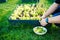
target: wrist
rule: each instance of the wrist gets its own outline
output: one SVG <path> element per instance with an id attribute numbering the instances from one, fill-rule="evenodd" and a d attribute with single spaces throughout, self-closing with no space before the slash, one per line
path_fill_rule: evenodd
<path id="1" fill-rule="evenodd" d="M 51 18 L 47 18 L 49 19 L 48 23 L 51 23 L 52 18 L 51 20 Z"/>
<path id="2" fill-rule="evenodd" d="M 52 19 L 50 18 L 46 18 L 45 21 L 47 23 L 52 23 Z"/>
<path id="3" fill-rule="evenodd" d="M 45 18 L 45 22 L 48 23 L 49 19 L 47 18 Z"/>

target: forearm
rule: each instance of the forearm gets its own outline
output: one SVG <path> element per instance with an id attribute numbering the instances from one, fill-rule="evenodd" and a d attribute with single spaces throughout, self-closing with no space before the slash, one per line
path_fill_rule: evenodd
<path id="1" fill-rule="evenodd" d="M 45 17 L 46 17 L 55 11 L 59 5 L 60 4 L 54 3 L 53 3 L 51 7 L 50 5 L 50 8 L 42 15 Z"/>
<path id="2" fill-rule="evenodd" d="M 55 17 L 49 18 L 48 17 L 49 21 L 47 22 L 52 23 L 60 23 L 60 15 Z"/>

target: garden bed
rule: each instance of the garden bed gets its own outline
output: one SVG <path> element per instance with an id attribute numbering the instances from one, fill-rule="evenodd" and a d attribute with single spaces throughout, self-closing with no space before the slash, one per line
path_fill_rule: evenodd
<path id="1" fill-rule="evenodd" d="M 39 20 L 8 20 L 11 24 L 15 25 L 16 24 L 25 24 L 35 26 L 41 26 Z"/>
<path id="2" fill-rule="evenodd" d="M 39 20 L 41 20 L 41 16 L 43 12 L 44 13 L 45 12 L 44 8 L 41 7 L 37 4 L 20 4 L 22 5 L 18 5 L 9 18 L 9 22 L 14 23 L 12 24 L 18 23 L 23 24 L 21 23 L 30 24 L 35 26 L 39 26 L 40 25 Z M 40 8 L 39 9 L 39 7 L 40 7 Z"/>
<path id="3" fill-rule="evenodd" d="M 0 0 L 0 3 L 2 3 L 6 2 L 6 0 Z"/>

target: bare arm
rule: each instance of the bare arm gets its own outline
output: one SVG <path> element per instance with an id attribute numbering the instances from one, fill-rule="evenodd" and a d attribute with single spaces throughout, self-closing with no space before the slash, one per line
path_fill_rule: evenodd
<path id="1" fill-rule="evenodd" d="M 43 20 L 39 21 L 42 26 L 46 26 L 49 22 L 50 23 L 55 23 L 60 24 L 60 14 L 59 16 L 55 16 L 55 17 L 48 18 L 48 23 L 47 22 L 45 20 L 47 19 L 41 19 Z"/>
<path id="2" fill-rule="evenodd" d="M 49 21 L 47 22 L 52 23 L 60 23 L 60 15 L 55 17 L 49 18 Z"/>
<path id="3" fill-rule="evenodd" d="M 53 3 L 47 11 L 43 14 L 42 18 L 45 18 L 56 10 L 59 5 L 60 4 L 54 3 Z"/>

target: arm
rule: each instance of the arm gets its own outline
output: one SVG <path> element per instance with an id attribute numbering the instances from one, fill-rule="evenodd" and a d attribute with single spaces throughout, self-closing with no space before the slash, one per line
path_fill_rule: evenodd
<path id="1" fill-rule="evenodd" d="M 60 15 L 55 17 L 49 18 L 48 17 L 49 21 L 47 22 L 52 23 L 60 23 Z"/>
<path id="2" fill-rule="evenodd" d="M 60 15 L 55 17 L 49 18 L 48 17 L 48 22 L 47 24 L 46 19 L 41 19 L 43 20 L 39 21 L 42 26 L 46 26 L 48 23 L 59 23 L 60 25 Z"/>
<path id="3" fill-rule="evenodd" d="M 50 5 L 50 8 L 43 14 L 42 18 L 45 18 L 56 10 L 59 5 L 60 4 L 54 3 L 53 3 L 51 7 Z"/>

